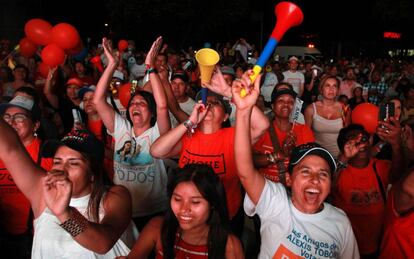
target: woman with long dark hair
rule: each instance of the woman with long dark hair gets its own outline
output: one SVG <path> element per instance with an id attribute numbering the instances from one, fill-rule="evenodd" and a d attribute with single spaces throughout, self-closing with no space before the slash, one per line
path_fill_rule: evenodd
<path id="1" fill-rule="evenodd" d="M 170 123 L 166 98 L 154 63 L 163 38 L 159 37 L 153 44 L 145 61 L 149 68 L 148 72 L 153 94 L 142 90 L 137 90 L 131 97 L 127 106 L 126 120 L 116 112 L 112 106 L 106 101 L 107 88 L 114 72 L 118 65 L 118 57 L 113 51 L 107 39 L 104 38 L 102 43 L 108 63 L 97 85 L 93 100 L 97 111 L 109 133 L 115 141 L 114 155 L 114 183 L 125 186 L 129 191 L 132 197 L 132 218 L 140 231 L 152 217 L 165 213 L 168 204 L 166 193 L 167 175 L 163 161 L 152 157 L 149 152 L 150 147 L 155 140 L 170 129 Z"/>
<path id="2" fill-rule="evenodd" d="M 145 227 L 136 243 L 127 258 L 146 258 L 152 250 L 156 250 L 157 258 L 207 258 L 211 259 L 234 258 L 244 258 L 240 241 L 233 235 L 229 233 L 228 218 L 224 187 L 219 178 L 214 172 L 211 167 L 204 165 L 190 164 L 181 169 L 176 169 L 170 176 L 168 184 L 168 196 L 170 201 L 170 205 L 164 218 L 160 217 L 153 218 Z"/>
<path id="3" fill-rule="evenodd" d="M 41 168 L 31 159 L 12 128 L 0 118 L 0 157 L 9 171 L 16 185 L 28 199 L 32 208 L 34 217 L 34 234 L 32 254 L 32 258 L 111 258 L 129 253 L 126 241 L 120 239 L 130 223 L 131 213 L 131 198 L 127 190 L 121 186 L 104 186 L 103 181 L 104 173 L 102 168 L 103 160 L 103 144 L 87 131 L 72 131 L 60 141 L 47 141 L 41 150 L 44 157 L 53 157 L 53 164 L 51 169 L 48 173 Z"/>

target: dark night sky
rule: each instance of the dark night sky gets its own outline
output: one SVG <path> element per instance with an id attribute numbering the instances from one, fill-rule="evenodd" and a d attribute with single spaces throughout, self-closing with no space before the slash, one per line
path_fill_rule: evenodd
<path id="1" fill-rule="evenodd" d="M 357 0 L 339 1 L 305 0 L 303 1 L 295 1 L 301 8 L 305 17 L 303 24 L 289 31 L 282 40 L 287 44 L 304 44 L 304 39 L 299 35 L 310 34 L 319 34 L 319 40 L 329 41 L 344 40 L 356 42 L 367 40 L 374 41 L 380 39 L 383 30 L 395 30 L 403 33 L 404 39 L 401 43 L 406 47 L 413 47 L 414 39 L 411 24 L 397 21 L 392 24 L 385 24 L 378 21 L 373 14 L 373 7 L 376 1 L 370 0 Z M 92 0 L 53 1 L 49 0 L 15 0 L 11 1 L 1 0 L 3 8 L 0 12 L 0 38 L 9 38 L 16 41 L 23 37 L 23 30 L 24 24 L 28 19 L 38 17 L 47 20 L 53 24 L 60 22 L 67 22 L 73 24 L 78 30 L 83 38 L 91 35 L 93 42 L 99 41 L 105 31 L 104 23 L 108 21 L 109 13 L 106 9 L 106 1 Z M 275 23 L 274 6 L 279 1 L 259 0 L 250 0 L 251 13 L 263 12 L 264 18 L 263 28 L 264 26 L 263 39 L 265 42 Z M 233 33 L 235 38 L 245 34 L 254 42 L 259 42 L 259 23 L 252 24 L 240 32 L 236 28 L 230 32 L 226 32 L 226 37 Z M 137 35 L 147 35 L 141 27 Z M 393 0 L 397 4 L 408 0 Z M 218 31 L 216 37 L 220 38 L 222 34 Z M 168 25 L 174 21 L 165 21 Z M 392 0 L 381 0 L 386 2 Z M 171 36 L 170 40 L 175 41 Z M 414 13 L 414 9 L 409 12 Z M 412 17 L 410 22 L 414 22 Z M 152 37 L 151 33 L 148 37 Z"/>

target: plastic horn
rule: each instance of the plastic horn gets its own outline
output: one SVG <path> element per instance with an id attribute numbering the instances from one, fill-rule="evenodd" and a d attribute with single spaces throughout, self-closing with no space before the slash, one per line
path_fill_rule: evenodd
<path id="1" fill-rule="evenodd" d="M 201 78 L 201 84 L 205 83 L 209 83 L 213 73 L 215 66 L 219 61 L 220 58 L 218 53 L 214 50 L 209 48 L 203 48 L 196 52 L 195 58 L 196 58 L 200 70 Z M 202 87 L 201 91 L 202 101 L 205 105 L 207 99 L 208 89 L 204 87 Z"/>
<path id="2" fill-rule="evenodd" d="M 249 77 L 253 83 L 259 74 L 273 52 L 286 31 L 292 27 L 296 26 L 301 24 L 303 20 L 303 14 L 300 8 L 296 5 L 290 2 L 281 2 L 275 6 L 275 14 L 277 18 L 277 21 L 271 35 L 262 52 L 256 64 L 253 69 L 253 74 Z"/>

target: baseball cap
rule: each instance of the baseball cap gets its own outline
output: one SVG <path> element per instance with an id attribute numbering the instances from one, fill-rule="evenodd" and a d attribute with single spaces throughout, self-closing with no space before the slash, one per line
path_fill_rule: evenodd
<path id="1" fill-rule="evenodd" d="M 24 109 L 28 111 L 31 115 L 32 119 L 36 121 L 40 119 L 40 109 L 33 99 L 28 98 L 24 96 L 18 95 L 11 100 L 7 103 L 0 104 L 0 114 L 2 114 L 10 107 L 16 107 Z"/>
<path id="2" fill-rule="evenodd" d="M 324 148 L 318 144 L 313 142 L 308 142 L 310 143 L 303 144 L 298 146 L 294 148 L 290 157 L 289 168 L 289 172 L 292 172 L 293 167 L 299 163 L 302 159 L 309 155 L 315 155 L 320 157 L 325 160 L 328 164 L 332 173 L 336 171 L 336 163 L 334 157 Z"/>
<path id="3" fill-rule="evenodd" d="M 115 78 L 116 78 L 122 81 L 124 80 L 124 75 L 121 71 L 117 70 L 115 70 L 112 77 Z"/>
<path id="4" fill-rule="evenodd" d="M 83 99 L 83 96 L 88 92 L 95 92 L 96 88 L 94 85 L 90 85 L 92 86 L 81 87 L 83 88 L 79 89 L 78 93 L 78 97 L 81 99 Z"/>
<path id="5" fill-rule="evenodd" d="M 60 140 L 50 140 L 46 141 L 42 147 L 41 152 L 42 156 L 47 158 L 52 157 L 55 155 L 57 149 L 62 146 L 66 146 L 70 148 L 79 152 L 87 153 L 94 159 L 99 162 L 102 162 L 104 157 L 104 148 L 103 143 L 96 138 L 93 134 L 86 130 L 73 130 L 70 132 Z"/>
<path id="6" fill-rule="evenodd" d="M 214 96 L 221 102 L 224 107 L 226 113 L 230 115 L 232 110 L 232 109 L 228 101 L 226 100 L 224 100 L 223 96 L 220 95 L 213 92 L 209 90 L 208 91 L 208 95 L 206 96 Z M 196 102 L 200 101 L 202 98 L 201 93 L 201 89 L 197 94 L 195 100 L 196 98 Z"/>
<path id="7" fill-rule="evenodd" d="M 178 78 L 187 83 L 188 82 L 188 78 L 187 74 L 183 71 L 175 71 L 172 75 L 171 77 L 171 81 L 177 78 Z"/>
<path id="8" fill-rule="evenodd" d="M 271 102 L 273 103 L 278 97 L 282 95 L 287 94 L 291 96 L 295 99 L 297 95 L 296 92 L 290 89 L 283 89 L 277 90 L 277 88 L 275 88 L 271 95 Z"/>
<path id="9" fill-rule="evenodd" d="M 295 60 L 295 61 L 299 62 L 299 59 L 295 56 L 291 56 L 289 59 L 289 61 Z"/>
<path id="10" fill-rule="evenodd" d="M 74 77 L 75 78 L 70 78 L 66 83 L 66 85 L 77 85 L 75 86 L 81 87 L 85 84 L 84 83 L 81 79 Z"/>

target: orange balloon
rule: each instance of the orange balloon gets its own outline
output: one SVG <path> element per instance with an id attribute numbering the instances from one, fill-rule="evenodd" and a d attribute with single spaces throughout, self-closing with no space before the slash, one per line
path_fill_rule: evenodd
<path id="1" fill-rule="evenodd" d="M 76 28 L 71 25 L 67 23 L 59 23 L 52 28 L 52 42 L 58 45 L 60 48 L 65 49 L 70 49 L 75 48 L 78 44 L 80 40 L 80 38 Z"/>
<path id="2" fill-rule="evenodd" d="M 131 97 L 131 83 L 125 83 L 127 84 L 123 84 L 120 88 L 119 86 L 118 93 L 119 99 L 122 105 L 126 108 L 128 105 L 129 101 Z"/>
<path id="3" fill-rule="evenodd" d="M 65 57 L 65 52 L 58 46 L 57 45 L 52 43 L 43 48 L 41 55 L 42 61 L 47 65 L 51 67 L 54 67 L 64 63 Z"/>
<path id="4" fill-rule="evenodd" d="M 357 105 L 352 112 L 351 116 L 352 122 L 353 123 L 362 125 L 368 133 L 372 134 L 376 132 L 376 129 L 378 125 L 378 117 L 379 109 L 376 105 L 369 103 L 362 103 L 358 105 Z"/>
<path id="5" fill-rule="evenodd" d="M 122 52 L 128 48 L 128 44 L 129 45 L 127 40 L 122 39 L 122 41 L 121 39 L 118 43 L 118 50 Z"/>
<path id="6" fill-rule="evenodd" d="M 27 37 L 29 39 L 34 43 L 40 45 L 46 45 L 50 43 L 51 39 L 52 25 L 48 22 L 44 20 L 40 19 L 30 19 L 25 25 L 24 30 Z"/>
<path id="7" fill-rule="evenodd" d="M 22 38 L 19 42 L 19 46 L 20 46 L 19 50 L 21 55 L 24 57 L 29 58 L 33 56 L 36 53 L 37 49 L 37 45 L 27 38 Z"/>

